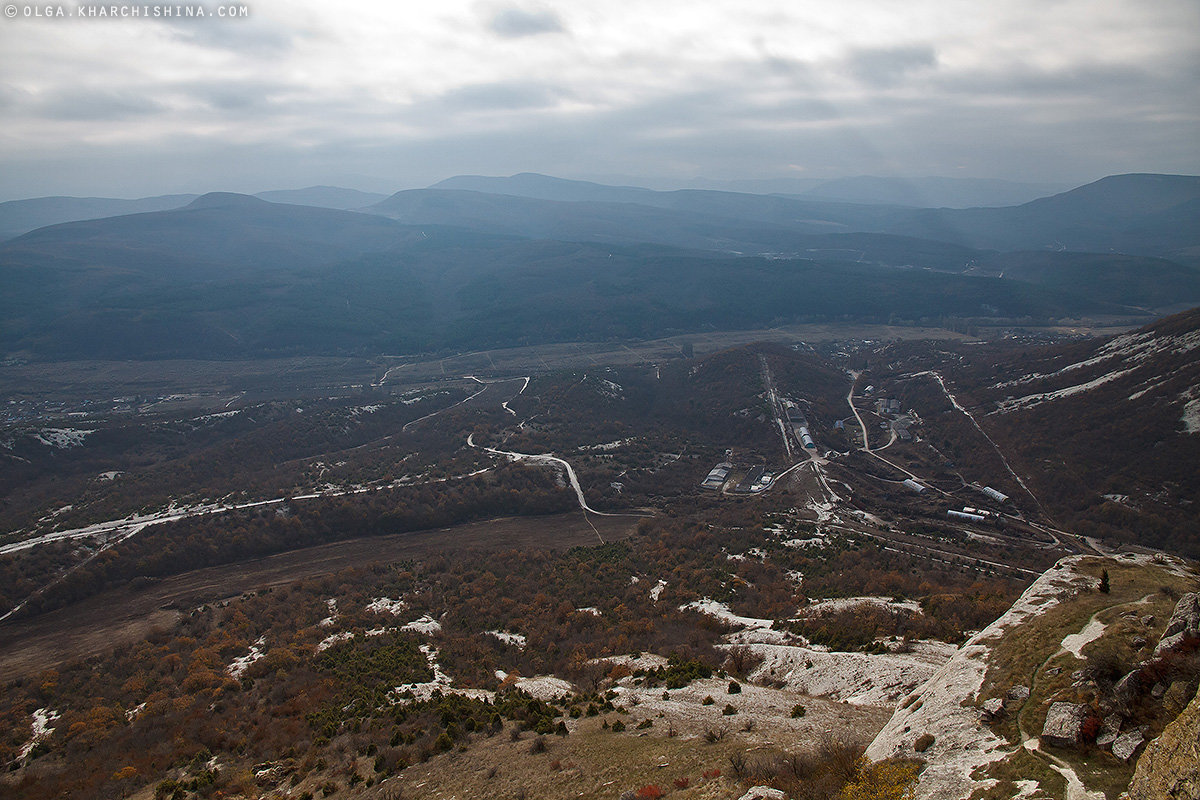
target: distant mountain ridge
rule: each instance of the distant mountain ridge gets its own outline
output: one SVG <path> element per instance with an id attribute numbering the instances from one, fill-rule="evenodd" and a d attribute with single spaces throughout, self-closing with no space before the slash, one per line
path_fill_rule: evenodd
<path id="1" fill-rule="evenodd" d="M 43 228 L 0 245 L 0 333 L 7 352 L 35 358 L 213 358 L 305 353 L 440 352 L 547 342 L 647 338 L 715 327 L 729 329 L 823 320 L 936 320 L 945 315 L 1043 318 L 1084 313 L 1125 313 L 1121 303 L 1021 281 L 883 265 L 859 260 L 870 251 L 953 264 L 972 255 L 938 243 L 875 235 L 814 236 L 812 258 L 761 258 L 633 243 L 555 241 L 424 223 L 409 224 L 377 215 L 268 202 L 246 195 L 213 192 L 180 209 L 61 224 Z M 447 191 L 415 195 L 423 203 L 475 193 Z M 513 199 L 479 194 L 486 209 Z M 594 204 L 642 213 L 638 205 Z"/>
<path id="2" fill-rule="evenodd" d="M 66 222 L 180 208 L 199 196 L 194 194 L 182 194 L 152 197 L 130 200 L 107 198 L 48 197 L 9 201 L 0 203 L 0 241 L 49 225 Z"/>
<path id="3" fill-rule="evenodd" d="M 1065 191 L 1071 187 L 1058 184 L 1039 184 L 987 179 L 932 177 L 905 178 L 861 176 L 828 181 L 794 196 L 803 199 L 822 199 L 846 202 L 906 206 L 918 208 L 957 208 L 1013 206 Z"/>
<path id="4" fill-rule="evenodd" d="M 911 211 L 900 219 L 909 235 L 943 240 L 978 248 L 1003 250 L 1052 249 L 1103 252 L 1113 251 L 1165 257 L 1187 257 L 1188 252 L 1200 245 L 1200 176 L 1129 174 L 1108 177 L 1063 193 L 1014 207 L 991 209 L 928 209 Z"/>
<path id="5" fill-rule="evenodd" d="M 190 199 L 185 207 L 49 225 L 0 244 L 0 331 L 7 352 L 26 357 L 220 357 L 294 353 L 430 352 L 555 341 L 656 337 L 707 328 L 752 328 L 807 321 L 847 320 L 936 324 L 945 317 L 1035 321 L 1099 314 L 1138 319 L 1200 303 L 1200 272 L 1185 261 L 1200 248 L 1200 177 L 1131 175 L 1110 178 L 1061 194 L 1008 208 L 918 209 L 700 190 L 663 192 L 524 176 L 519 184 L 562 196 L 601 194 L 633 200 L 555 200 L 455 189 L 406 190 L 358 212 L 270 201 L 254 196 L 217 192 Z"/>
<path id="6" fill-rule="evenodd" d="M 634 187 L 613 187 L 524 173 L 510 178 L 458 177 L 437 185 L 455 190 L 560 203 L 600 202 L 633 204 L 682 213 L 720 217 L 803 233 L 884 233 L 945 242 L 982 250 L 1050 250 L 1130 254 L 1176 259 L 1193 266 L 1200 266 L 1200 176 L 1137 174 L 1111 176 L 1062 193 L 1013 206 L 964 208 L 923 208 L 837 201 L 809 196 L 760 195 L 706 190 L 653 191 Z M 431 221 L 449 222 L 455 212 L 451 199 L 444 197 Z M 495 230 L 501 222 L 476 213 L 474 220 L 463 218 L 450 224 L 477 225 Z M 563 207 L 554 213 L 558 219 L 588 217 L 584 209 Z M 395 195 L 372 209 L 387 214 L 399 201 Z M 406 192 L 410 208 L 416 195 L 435 189 Z M 413 223 L 422 219 L 409 213 Z"/>
<path id="7" fill-rule="evenodd" d="M 804 191 L 781 192 L 740 188 L 703 189 L 678 189 L 672 191 L 713 191 L 740 194 L 775 194 L 790 199 L 840 202 L 869 205 L 891 205 L 924 208 L 994 206 L 1016 205 L 1064 191 L 1071 187 L 1058 184 L 1036 184 L 984 179 L 933 177 L 904 178 L 860 176 L 820 182 Z M 635 186 L 615 186 L 588 181 L 570 180 L 534 173 L 520 173 L 509 177 L 469 175 L 456 176 L 432 185 L 430 189 L 452 189 L 535 198 L 544 200 L 630 202 L 659 205 L 652 197 L 654 190 Z M 733 181 L 734 188 L 742 184 Z"/>
<path id="8" fill-rule="evenodd" d="M 178 194 L 128 200 L 111 198 L 46 197 L 11 201 L 0 203 L 0 242 L 46 226 L 63 223 L 182 208 L 198 198 L 199 194 Z M 272 202 L 347 210 L 362 208 L 384 200 L 387 195 L 327 186 L 315 186 L 302 189 L 265 191 L 253 196 Z"/>
<path id="9" fill-rule="evenodd" d="M 632 186 L 615 186 L 591 182 L 565 179 L 534 173 L 519 173 L 509 177 L 493 177 L 474 175 L 455 176 L 432 185 L 427 188 L 438 190 L 456 190 L 524 197 L 537 199 L 574 202 L 587 201 L 614 203 L 648 201 L 656 194 L 655 190 Z"/>
<path id="10" fill-rule="evenodd" d="M 313 186 L 301 189 L 264 191 L 256 193 L 256 197 L 271 202 L 322 207 L 343 210 L 361 209 L 386 199 L 388 195 L 330 186 Z"/>

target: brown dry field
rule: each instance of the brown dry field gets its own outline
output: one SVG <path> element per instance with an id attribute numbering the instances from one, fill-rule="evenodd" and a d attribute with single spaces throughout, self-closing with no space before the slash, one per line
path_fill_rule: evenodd
<path id="1" fill-rule="evenodd" d="M 597 529 L 606 542 L 624 538 L 633 533 L 638 519 L 630 517 L 591 517 L 591 526 L 580 511 L 542 517 L 501 518 L 435 530 L 350 540 L 292 551 L 245 562 L 202 569 L 158 581 L 136 589 L 126 586 L 36 617 L 16 619 L 0 624 L 0 682 L 5 682 L 81 658 L 102 654 L 117 646 L 144 639 L 153 629 L 171 627 L 184 609 L 249 592 L 333 573 L 348 568 L 422 557 L 431 553 L 474 549 L 565 548 L 598 544 Z"/>
<path id="2" fill-rule="evenodd" d="M 696 357 L 739 345 L 763 341 L 788 343 L 853 339 L 960 339 L 969 337 L 939 328 L 857 324 L 808 324 L 764 329 L 686 334 L 662 339 L 621 344 L 577 342 L 478 351 L 439 359 L 415 360 L 399 356 L 367 358 L 314 357 L 234 361 L 165 360 L 159 361 L 83 361 L 0 365 L 0 396 L 27 397 L 95 397 L 107 394 L 196 394 L 173 401 L 173 406 L 222 407 L 241 392 L 248 393 L 247 401 L 272 396 L 318 397 L 359 395 L 391 369 L 386 388 L 459 378 L 465 375 L 508 376 L 600 365 L 626 365 L 680 358 L 683 344 L 692 344 Z"/>
<path id="3" fill-rule="evenodd" d="M 677 800 L 733 800 L 742 796 L 748 783 L 763 781 L 738 780 L 731 772 L 730 756 L 741 752 L 751 766 L 783 752 L 814 752 L 826 738 L 864 746 L 891 716 L 888 709 L 856 706 L 796 695 L 792 699 L 801 699 L 812 712 L 799 724 L 767 715 L 756 716 L 753 734 L 741 730 L 749 715 L 741 714 L 710 726 L 730 731 L 720 741 L 708 744 L 700 733 L 682 729 L 677 736 L 668 736 L 669 718 L 653 717 L 654 727 L 637 731 L 635 722 L 646 717 L 635 708 L 627 715 L 611 713 L 601 717 L 569 721 L 569 737 L 545 736 L 546 752 L 531 752 L 534 735 L 526 732 L 519 741 L 511 741 L 508 730 L 494 737 L 474 736 L 470 748 L 446 753 L 414 765 L 372 789 L 350 789 L 340 782 L 338 796 L 357 798 L 422 798 L 511 800 L 515 798 L 581 798 L 585 800 L 613 800 L 628 791 L 655 784 Z M 327 776 L 311 777 L 293 791 L 311 790 L 317 797 Z M 623 721 L 628 727 L 623 733 L 602 730 L 602 721 Z M 359 769 L 368 773 L 369 760 L 363 758 Z M 718 770 L 721 776 L 704 778 L 705 772 Z"/>

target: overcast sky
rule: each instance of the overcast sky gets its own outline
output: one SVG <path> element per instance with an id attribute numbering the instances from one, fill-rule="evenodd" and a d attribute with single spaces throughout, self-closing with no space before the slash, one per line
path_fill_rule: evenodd
<path id="1" fill-rule="evenodd" d="M 125 196 L 216 190 L 256 191 L 324 183 L 385 192 L 425 185 L 456 174 L 506 175 L 527 170 L 580 179 L 645 175 L 655 186 L 684 185 L 694 178 L 827 178 L 848 175 L 942 175 L 1077 184 L 1122 171 L 1200 173 L 1200 2 L 1189 0 L 557 0 L 551 2 L 247 0 L 248 18 L 198 20 L 26 18 L 24 2 L 15 3 L 16 18 L 0 17 L 0 199 L 55 194 Z"/>

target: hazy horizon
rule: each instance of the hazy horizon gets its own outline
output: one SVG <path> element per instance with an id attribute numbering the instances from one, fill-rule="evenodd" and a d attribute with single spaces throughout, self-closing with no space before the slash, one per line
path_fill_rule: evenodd
<path id="1" fill-rule="evenodd" d="M 0 18 L 0 107 L 5 122 L 0 159 L 3 199 L 53 195 L 135 197 L 220 190 L 245 193 L 324 184 L 384 193 L 426 186 L 459 174 L 502 175 L 530 172 L 601 182 L 633 182 L 658 188 L 741 180 L 820 180 L 861 175 L 967 177 L 1077 186 L 1119 172 L 1200 174 L 1200 6 L 1190 2 L 1016 2 L 994 7 L 933 0 L 903 6 L 872 2 L 744 5 L 724 1 L 586 4 L 465 0 L 427 8 L 381 2 L 334 8 L 315 2 L 197 5 L 208 17 L 79 18 L 73 3 L 38 8 L 62 9 L 64 17 L 28 16 L 14 4 L 15 18 Z M 238 17 L 215 16 L 232 7 Z"/>
<path id="2" fill-rule="evenodd" d="M 315 189 L 339 189 L 388 196 L 401 191 L 430 188 L 454 178 L 475 178 L 496 179 L 515 178 L 521 175 L 535 174 L 554 179 L 616 187 L 641 188 L 659 191 L 694 189 L 769 194 L 801 193 L 835 181 L 863 179 L 918 183 L 922 181 L 994 182 L 998 185 L 1009 184 L 1013 186 L 1043 188 L 1047 195 L 1069 190 L 1083 184 L 1009 180 L 1001 178 L 978 178 L 962 176 L 912 176 L 850 175 L 806 181 L 786 178 L 735 179 L 719 180 L 702 176 L 674 179 L 653 176 L 607 175 L 572 177 L 525 172 L 508 175 L 457 174 L 446 176 L 427 184 L 380 189 L 364 188 L 364 181 L 335 184 L 323 183 L 270 186 L 244 189 L 233 189 L 225 187 L 206 188 L 202 191 L 185 189 L 148 195 L 128 194 L 70 194 L 14 195 L 0 190 L 0 202 L 53 198 L 134 200 L 176 196 L 199 195 L 223 192 L 253 196 L 286 192 L 298 192 Z M 1109 176 L 1097 176 L 1096 180 Z"/>

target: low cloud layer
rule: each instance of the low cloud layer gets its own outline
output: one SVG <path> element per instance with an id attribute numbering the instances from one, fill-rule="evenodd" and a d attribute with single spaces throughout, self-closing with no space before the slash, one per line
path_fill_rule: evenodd
<path id="1" fill-rule="evenodd" d="M 0 19 L 0 162 L 6 198 L 57 193 L 131 195 L 221 188 L 248 191 L 332 182 L 381 191 L 424 185 L 456 173 L 508 174 L 530 170 L 575 177 L 606 175 L 646 176 L 681 184 L 697 178 L 825 178 L 851 174 L 974 176 L 1076 182 L 1125 171 L 1200 172 L 1200 7 L 1191 0 L 976 3 L 971 1 L 754 3 L 696 0 L 512 3 L 449 0 L 429 7 L 385 2 L 334 6 L 317 0 L 256 0 L 242 19 Z"/>

